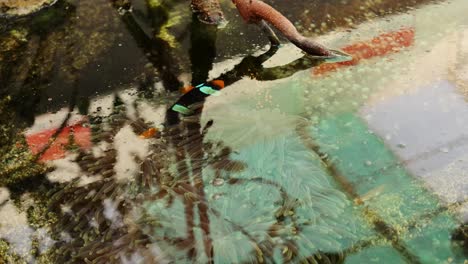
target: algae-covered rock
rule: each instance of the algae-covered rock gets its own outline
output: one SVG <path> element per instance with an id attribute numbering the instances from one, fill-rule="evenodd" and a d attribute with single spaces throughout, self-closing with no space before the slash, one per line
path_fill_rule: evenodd
<path id="1" fill-rule="evenodd" d="M 91 0 L 73 2 L 61 1 L 51 7 L 32 16 L 9 22 L 4 31 L 0 30 L 0 95 L 9 95 L 15 103 L 13 111 L 17 112 L 21 118 L 26 119 L 30 124 L 33 120 L 32 113 L 47 110 L 49 97 L 56 96 L 66 104 L 73 94 L 74 84 L 83 79 L 102 79 L 102 71 L 115 72 L 119 64 L 108 58 L 112 57 L 110 50 L 114 53 L 119 49 L 123 50 L 121 36 L 124 28 L 120 22 L 119 15 L 107 0 L 89 1 Z M 82 72 L 88 70 L 88 75 Z M 100 68 L 95 70 L 89 67 Z M 79 86 L 76 90 L 83 88 Z"/>
<path id="2" fill-rule="evenodd" d="M 43 8 L 48 7 L 58 1 L 56 0 L 2 0 L 0 3 L 0 16 L 12 17 L 15 16 L 22 16 L 30 14 L 38 11 Z"/>
<path id="3" fill-rule="evenodd" d="M 20 132 L 19 125 L 16 125 L 10 121 L 17 119 L 16 118 L 15 114 L 7 109 L 11 98 L 7 97 L 0 100 L 0 186 L 11 185 L 26 179 L 34 177 L 43 174 L 46 170 L 45 166 L 36 162 L 36 158 L 30 151 L 23 135 Z"/>

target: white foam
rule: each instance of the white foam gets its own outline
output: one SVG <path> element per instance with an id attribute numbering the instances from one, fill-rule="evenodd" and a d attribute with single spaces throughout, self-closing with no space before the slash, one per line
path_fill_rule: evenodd
<path id="1" fill-rule="evenodd" d="M 31 254 L 32 242 L 32 237 L 34 230 L 28 225 L 27 217 L 25 212 L 20 212 L 15 206 L 12 201 L 8 201 L 7 203 L 0 208 L 0 237 L 6 240 L 10 243 L 10 252 L 18 255 L 25 259 L 26 261 L 30 262 L 34 259 Z"/>
<path id="2" fill-rule="evenodd" d="M 60 127 L 62 123 L 65 119 L 69 112 L 68 108 L 63 108 L 56 112 L 50 112 L 40 115 L 36 116 L 34 122 L 33 126 L 32 126 L 25 131 L 25 134 L 28 135 L 35 134 L 47 130 L 56 129 Z M 78 113 L 75 109 L 71 114 L 71 116 L 67 123 L 68 126 L 77 124 L 81 122 L 87 118 Z"/>
<path id="3" fill-rule="evenodd" d="M 148 155 L 149 149 L 149 140 L 142 139 L 132 131 L 132 128 L 128 125 L 126 125 L 117 133 L 114 139 L 114 147 L 117 151 L 117 161 L 114 167 L 116 173 L 116 177 L 118 181 L 122 181 L 131 180 L 136 176 L 139 171 L 139 167 L 135 159 L 136 158 L 142 160 Z"/>
<path id="4" fill-rule="evenodd" d="M 76 178 L 81 176 L 83 173 L 80 167 L 75 161 L 76 156 L 75 154 L 71 154 L 62 159 L 54 160 L 47 162 L 56 168 L 47 174 L 47 179 L 52 182 L 64 183 L 69 182 Z"/>

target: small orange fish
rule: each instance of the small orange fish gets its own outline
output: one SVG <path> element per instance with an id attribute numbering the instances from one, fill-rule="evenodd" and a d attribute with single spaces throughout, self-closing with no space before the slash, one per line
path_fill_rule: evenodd
<path id="1" fill-rule="evenodd" d="M 157 129 L 155 128 L 151 128 L 147 130 L 140 134 L 139 137 L 143 139 L 147 139 L 152 137 L 157 133 Z"/>
<path id="2" fill-rule="evenodd" d="M 191 91 L 194 87 L 195 86 L 187 86 L 180 88 L 180 92 L 183 94 L 185 94 Z"/>
<path id="3" fill-rule="evenodd" d="M 225 85 L 223 80 L 215 80 L 211 81 L 211 85 L 212 84 L 216 86 L 220 89 L 222 89 L 226 86 Z"/>

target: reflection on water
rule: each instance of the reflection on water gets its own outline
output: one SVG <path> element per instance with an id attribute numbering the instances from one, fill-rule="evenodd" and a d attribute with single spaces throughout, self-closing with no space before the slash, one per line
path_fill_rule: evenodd
<path id="1" fill-rule="evenodd" d="M 340 25 L 346 28 L 323 35 L 323 42 L 354 55 L 352 61 L 329 65 L 304 55 L 288 44 L 260 49 L 266 43 L 258 28 L 244 27 L 229 7 L 224 7 L 229 24 L 222 30 L 199 22 L 183 1 L 99 1 L 60 1 L 30 16 L 0 18 L 0 61 L 0 263 L 467 263 L 467 218 L 466 99 L 467 5 L 463 0 L 433 4 L 423 0 L 407 4 L 393 1 L 318 1 L 304 1 L 288 8 L 272 1 L 305 32 L 325 33 Z M 395 12 L 412 9 L 408 14 Z"/>

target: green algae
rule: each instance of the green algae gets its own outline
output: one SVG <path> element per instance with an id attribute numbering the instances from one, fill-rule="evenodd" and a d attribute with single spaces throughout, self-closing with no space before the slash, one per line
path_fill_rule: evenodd
<path id="1" fill-rule="evenodd" d="M 157 8 L 163 5 L 163 1 L 161 0 L 148 0 L 147 2 L 150 8 Z"/>
<path id="2" fill-rule="evenodd" d="M 180 24 L 183 20 L 183 19 L 187 17 L 186 12 L 183 11 L 185 10 L 174 9 L 176 10 L 169 13 L 169 18 L 166 23 L 162 26 L 157 37 L 158 37 L 167 42 L 171 48 L 175 48 L 178 46 L 178 42 L 176 38 L 170 31 L 171 28 Z"/>
<path id="3" fill-rule="evenodd" d="M 23 135 L 19 133 L 20 127 L 15 126 L 11 121 L 16 119 L 14 113 L 8 110 L 8 106 L 11 102 L 11 97 L 7 96 L 0 101 L 0 158 L 1 162 L 0 171 L 0 186 L 12 185 L 26 179 L 31 178 L 46 172 L 47 168 L 41 164 L 35 162 L 37 158 L 30 152 L 27 144 Z"/>
<path id="4" fill-rule="evenodd" d="M 47 190 L 40 190 L 36 192 L 30 193 L 30 197 L 34 203 L 29 206 L 26 210 L 28 221 L 33 229 L 45 228 L 49 228 L 53 225 L 57 223 L 58 217 L 56 213 L 50 210 L 49 205 L 49 199 L 51 198 L 44 194 L 47 193 Z"/>
<path id="5" fill-rule="evenodd" d="M 177 49 L 178 52 L 181 52 L 180 40 L 178 36 L 188 24 L 190 21 L 190 12 L 187 3 L 183 2 L 152 0 L 148 0 L 147 2 L 150 14 L 152 14 L 152 25 L 155 38 L 158 38 L 168 44 L 171 49 Z"/>
<path id="6" fill-rule="evenodd" d="M 27 264 L 27 262 L 26 261 L 21 259 L 22 258 L 13 252 L 11 252 L 10 246 L 8 242 L 2 239 L 0 239 L 0 263 L 10 263 Z"/>

